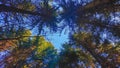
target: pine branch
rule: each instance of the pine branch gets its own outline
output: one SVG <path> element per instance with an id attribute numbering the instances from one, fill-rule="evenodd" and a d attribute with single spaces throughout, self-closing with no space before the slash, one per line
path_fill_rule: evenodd
<path id="1" fill-rule="evenodd" d="M 91 12 L 91 13 L 104 11 L 115 12 L 119 12 L 120 10 L 120 4 L 116 4 L 114 3 L 119 1 L 117 0 L 101 0 L 103 1 L 99 0 L 95 0 L 91 2 L 83 7 L 84 8 L 83 11 L 86 12 Z"/>
<path id="2" fill-rule="evenodd" d="M 0 4 L 0 12 L 12 12 L 24 14 L 36 15 L 41 16 L 42 14 L 38 12 L 29 11 L 22 9 L 17 8 L 12 6 L 8 6 L 3 4 Z"/>
<path id="3" fill-rule="evenodd" d="M 42 37 L 40 36 L 19 36 L 21 37 L 17 37 L 7 38 L 1 38 L 0 41 L 12 40 L 18 40 L 22 38 L 29 37 Z"/>

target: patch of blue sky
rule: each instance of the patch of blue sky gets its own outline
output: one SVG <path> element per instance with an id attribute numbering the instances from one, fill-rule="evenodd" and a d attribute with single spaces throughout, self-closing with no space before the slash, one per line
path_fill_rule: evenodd
<path id="1" fill-rule="evenodd" d="M 55 49 L 60 50 L 62 48 L 62 44 L 63 44 L 69 41 L 69 31 L 66 31 L 66 29 L 63 29 L 62 32 L 57 31 L 59 32 L 55 32 L 49 33 L 51 32 L 47 29 L 49 28 L 44 28 L 46 32 L 45 34 L 42 34 L 45 38 L 47 40 L 53 44 L 55 48 Z M 33 30 L 32 29 L 32 33 L 33 35 L 37 35 L 38 32 L 37 27 Z"/>
<path id="2" fill-rule="evenodd" d="M 59 50 L 60 49 L 63 47 L 61 45 L 65 44 L 64 43 L 69 41 L 68 37 L 69 39 L 68 34 L 62 34 L 60 35 L 56 33 L 52 34 L 53 35 L 49 34 L 48 36 L 45 37 L 54 45 L 55 48 Z"/>
<path id="3" fill-rule="evenodd" d="M 6 51 L 1 51 L 0 54 L 0 62 L 7 56 L 9 55 L 9 50 L 4 50 Z"/>

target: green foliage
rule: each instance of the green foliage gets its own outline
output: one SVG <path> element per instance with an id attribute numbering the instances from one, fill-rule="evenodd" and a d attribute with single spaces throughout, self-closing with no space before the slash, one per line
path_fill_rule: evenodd
<path id="1" fill-rule="evenodd" d="M 11 67 L 11 68 L 15 67 L 19 68 L 17 67 L 23 68 L 21 67 L 25 68 L 28 68 L 32 66 L 35 67 L 39 65 L 41 67 L 47 67 L 45 66 L 52 68 L 56 66 L 57 58 L 57 51 L 56 51 L 51 43 L 45 40 L 43 36 L 41 36 L 40 35 L 39 40 L 38 39 L 38 37 L 36 37 L 29 39 L 29 36 L 28 35 L 30 34 L 29 30 L 25 31 L 25 34 L 22 35 L 25 36 L 27 35 L 28 38 L 26 38 L 26 37 L 18 41 L 20 46 L 18 46 L 12 49 L 11 54 L 10 52 L 10 56 L 9 56 L 4 60 L 8 62 L 6 62 L 6 67 Z M 27 60 L 28 58 L 32 58 L 29 60 L 32 60 L 32 63 Z M 35 63 L 37 64 L 33 65 L 31 64 L 35 62 Z M 36 41 L 37 38 L 38 41 L 38 42 L 37 42 Z M 37 43 L 37 44 L 34 43 L 36 42 Z M 46 61 L 47 59 L 47 63 Z"/>
<path id="2" fill-rule="evenodd" d="M 92 38 L 91 34 L 86 32 L 79 32 L 81 33 L 77 33 L 73 35 L 73 39 L 74 38 L 77 40 L 81 41 L 85 41 L 87 38 L 87 40 Z"/>
<path id="3" fill-rule="evenodd" d="M 106 40 L 103 40 L 98 44 L 95 43 L 97 42 L 93 41 L 97 39 L 91 34 L 86 32 L 79 32 L 75 34 L 73 34 L 71 41 L 72 44 L 74 44 L 73 47 L 77 47 L 74 49 L 82 48 L 82 50 L 80 49 L 82 52 L 78 52 L 80 53 L 79 54 L 84 56 L 80 56 L 79 59 L 80 57 L 83 62 L 87 60 L 87 64 L 89 65 L 89 61 L 91 63 L 91 58 L 93 60 L 93 56 L 97 62 L 98 60 L 99 62 L 101 65 L 101 66 L 105 67 L 104 66 L 103 62 L 107 63 L 110 67 L 114 67 L 119 65 L 119 63 L 118 59 L 117 59 L 120 51 L 119 50 L 120 46 L 119 48 L 119 44 L 114 44 L 108 40 L 104 39 Z M 90 53 L 87 55 L 86 56 L 86 52 L 85 55 L 83 52 L 85 52 L 85 51 L 88 52 Z M 111 61 L 109 61 L 110 57 L 112 61 L 114 61 L 116 62 L 112 62 L 114 63 L 112 65 Z M 93 66 L 96 66 L 94 65 L 96 64 L 94 60 L 93 62 L 95 63 L 92 63 Z M 118 60 L 116 60 L 112 59 L 115 58 Z M 104 59 L 106 61 L 100 61 L 103 60 Z M 91 56 L 92 54 L 92 58 Z M 100 58 L 101 60 L 99 60 Z M 86 64 L 85 66 L 87 66 Z M 84 49 L 85 47 L 85 50 Z M 115 55 L 117 56 L 114 56 Z M 115 64 L 117 65 L 114 65 Z M 105 66 L 106 68 L 106 65 Z"/>
<path id="4" fill-rule="evenodd" d="M 60 51 L 60 55 L 59 66 L 64 68 L 68 67 L 66 68 L 72 68 L 73 67 L 78 68 L 83 66 L 81 65 L 85 65 L 87 67 L 88 66 L 92 66 L 94 64 L 94 60 L 92 56 L 88 53 L 86 53 L 83 49 L 79 48 L 74 48 L 74 45 L 68 44 L 67 43 L 63 45 L 63 48 L 61 52 Z M 82 64 L 79 64 L 80 63 Z"/>
<path id="5" fill-rule="evenodd" d="M 35 9 L 35 5 L 34 5 L 29 2 L 25 2 L 17 4 L 17 8 L 22 9 L 24 9 L 30 11 L 34 11 Z"/>
<path id="6" fill-rule="evenodd" d="M 30 30 L 26 30 L 22 32 L 24 33 L 20 36 L 24 38 L 20 38 L 23 40 L 21 41 L 25 41 L 24 42 L 29 40 L 29 38 L 32 34 Z"/>
<path id="7" fill-rule="evenodd" d="M 53 45 L 49 42 L 48 42 L 43 38 L 45 37 L 42 37 L 38 40 L 40 40 L 37 46 L 36 52 L 36 56 L 39 58 L 42 58 L 46 56 L 48 54 L 46 53 L 52 50 L 54 50 L 54 49 Z"/>

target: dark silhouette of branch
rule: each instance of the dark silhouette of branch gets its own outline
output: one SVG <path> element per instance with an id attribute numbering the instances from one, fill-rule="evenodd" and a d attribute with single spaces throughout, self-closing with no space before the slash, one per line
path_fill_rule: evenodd
<path id="1" fill-rule="evenodd" d="M 36 15 L 41 16 L 42 14 L 38 12 L 29 11 L 22 9 L 17 8 L 12 6 L 8 6 L 3 4 L 0 4 L 0 12 L 12 12 L 24 14 Z"/>
<path id="2" fill-rule="evenodd" d="M 95 52 L 95 49 L 91 46 L 93 46 L 91 43 L 82 41 L 79 41 L 82 46 L 89 52 L 90 52 L 90 53 L 96 60 L 103 68 L 109 66 L 109 67 L 113 67 L 114 68 L 116 66 L 110 62 L 106 59 Z"/>
<path id="3" fill-rule="evenodd" d="M 119 33 L 120 35 L 120 24 L 109 24 L 109 22 L 107 23 L 106 21 L 96 20 L 98 19 L 94 20 L 91 20 L 86 18 L 82 18 L 82 21 L 81 18 L 79 21 L 78 19 L 78 24 L 82 24 L 80 23 L 87 24 L 92 25 L 92 26 L 101 28 L 102 29 L 108 29 L 106 30 L 110 31 L 117 36 L 120 37 Z"/>
<path id="4" fill-rule="evenodd" d="M 22 38 L 29 37 L 42 37 L 40 36 L 19 36 L 21 37 L 17 37 L 7 38 L 1 38 L 0 41 L 11 40 L 18 40 Z"/>
<path id="5" fill-rule="evenodd" d="M 95 0 L 91 2 L 84 6 L 82 11 L 87 12 L 92 12 L 90 13 L 99 12 L 107 11 L 112 12 L 119 12 L 120 10 L 120 4 L 115 4 L 115 2 L 119 1 L 117 0 Z"/>

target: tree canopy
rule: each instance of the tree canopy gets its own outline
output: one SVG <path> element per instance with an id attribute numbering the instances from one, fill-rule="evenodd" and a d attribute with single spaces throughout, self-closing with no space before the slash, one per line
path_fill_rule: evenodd
<path id="1" fill-rule="evenodd" d="M 9 54 L 6 55 L 2 61 L 0 59 L 0 66 L 2 66 L 6 68 L 80 68 L 89 67 L 94 68 L 98 67 L 107 68 L 111 68 L 120 67 L 120 14 L 120 1 L 118 0 L 1 0 L 0 3 L 0 52 L 8 50 Z M 57 51 L 52 44 L 52 43 L 46 40 L 44 35 L 46 35 L 49 33 L 61 33 L 66 27 L 69 32 L 69 42 L 66 43 L 62 45 L 62 49 L 58 53 Z M 37 35 L 32 32 L 36 31 Z"/>

